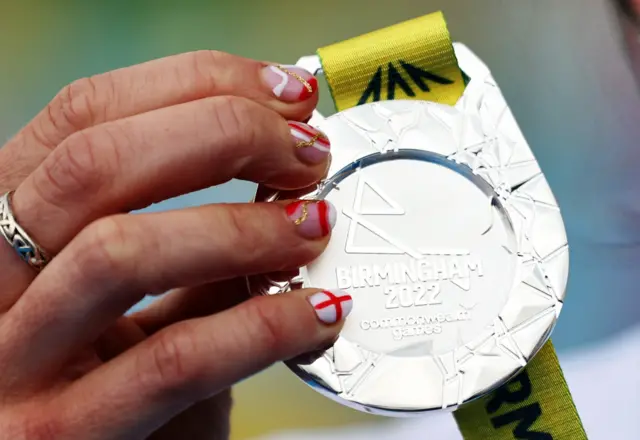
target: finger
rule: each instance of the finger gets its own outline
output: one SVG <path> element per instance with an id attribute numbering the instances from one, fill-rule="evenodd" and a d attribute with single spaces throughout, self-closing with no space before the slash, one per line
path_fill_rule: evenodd
<path id="1" fill-rule="evenodd" d="M 168 57 L 78 80 L 63 88 L 44 109 L 0 150 L 0 175 L 4 177 L 0 183 L 0 194 L 14 189 L 64 140 L 75 133 L 100 124 L 208 97 L 230 95 L 249 98 L 279 113 L 288 120 L 307 120 L 318 102 L 317 81 L 312 74 L 299 67 L 277 65 L 248 59 L 217 51 L 202 50 Z"/>
<path id="2" fill-rule="evenodd" d="M 321 347 L 336 338 L 343 322 L 342 318 L 351 310 L 352 298 L 341 292 L 333 292 L 340 302 L 331 313 L 323 314 L 326 309 L 318 309 L 329 298 L 325 292 L 302 290 L 280 295 L 253 298 L 234 308 L 214 316 L 180 323 L 167 328 L 121 356 L 89 374 L 70 389 L 63 404 L 69 408 L 67 418 L 77 420 L 80 430 L 84 420 L 108 421 L 109 425 L 94 427 L 95 431 L 110 432 L 109 439 L 148 435 L 165 421 L 186 408 L 193 402 L 202 400 L 259 371 L 280 360 L 285 360 Z M 101 396 L 81 407 L 75 404 L 80 396 Z M 335 313 L 340 307 L 342 315 Z"/>
<path id="3" fill-rule="evenodd" d="M 328 152 L 311 147 L 298 148 L 290 126 L 279 115 L 245 99 L 218 97 L 168 108 L 99 126 L 68 139 L 19 187 L 14 196 L 14 209 L 20 217 L 23 228 L 35 234 L 40 244 L 54 253 L 90 221 L 111 213 L 143 207 L 151 203 L 237 178 L 278 187 L 294 188 L 308 185 L 322 176 Z M 325 155 L 311 165 L 308 156 L 316 153 Z"/>
<path id="4" fill-rule="evenodd" d="M 227 97 L 216 97 L 167 108 L 98 126 L 71 136 L 47 158 L 38 169 L 20 185 L 13 197 L 13 209 L 23 228 L 49 253 L 55 255 L 85 226 L 97 218 L 146 206 L 151 203 L 237 178 L 267 183 L 272 186 L 293 187 L 304 186 L 319 179 L 324 171 L 328 148 L 314 145 L 298 147 L 299 139 L 292 135 L 294 129 L 276 113 L 246 99 Z M 19 276 L 12 270 L 5 270 L 0 276 L 0 285 L 11 286 L 0 300 L 4 310 L 11 306 L 27 285 L 14 282 Z M 28 267 L 13 257 L 15 271 L 28 272 Z"/>
<path id="5" fill-rule="evenodd" d="M 106 362 L 119 355 L 145 339 L 147 335 L 137 323 L 129 317 L 124 316 L 116 320 L 112 325 L 108 327 L 106 331 L 98 337 L 93 346 L 97 355 L 101 361 Z"/>
<path id="6" fill-rule="evenodd" d="M 150 335 L 155 333 L 163 328 L 180 321 L 211 315 L 230 308 L 239 304 L 250 297 L 249 286 L 259 291 L 255 283 L 260 282 L 285 282 L 299 275 L 299 269 L 271 273 L 267 276 L 261 275 L 250 277 L 250 285 L 246 278 L 237 278 L 190 288 L 179 288 L 166 294 L 143 309 L 130 315 L 130 317 L 146 334 Z"/>
<path id="7" fill-rule="evenodd" d="M 72 134 L 89 127 L 166 107 L 214 96 L 233 95 L 252 99 L 273 109 L 289 119 L 302 120 L 309 116 L 317 104 L 317 81 L 310 73 L 296 67 L 279 69 L 270 64 L 215 51 L 203 50 L 164 58 L 75 81 L 61 90 L 56 96 L 7 146 L 11 149 L 30 149 L 34 162 L 39 162 L 54 148 Z"/>
<path id="8" fill-rule="evenodd" d="M 18 135 L 3 146 L 0 143 L 0 174 L 1 178 L 0 185 L 0 195 L 16 189 L 19 185 L 37 166 L 42 160 L 42 154 L 34 154 L 26 148 L 18 147 L 21 135 Z"/>
<path id="9" fill-rule="evenodd" d="M 189 288 L 179 288 L 158 299 L 142 310 L 129 316 L 147 335 L 153 334 L 167 326 L 185 320 L 212 315 L 235 306 L 250 298 L 245 278 L 236 278 Z"/>
<path id="10" fill-rule="evenodd" d="M 250 297 L 248 289 L 247 280 L 242 277 L 192 288 L 177 289 L 159 299 L 144 309 L 134 314 L 130 315 L 130 319 L 136 323 L 147 335 L 153 334 L 175 323 L 188 320 L 212 315 L 236 306 Z M 291 361 L 297 364 L 311 364 L 323 355 L 327 349 L 331 347 L 335 341 L 330 343 L 320 349 L 309 353 L 304 353 Z M 299 275 L 299 269 L 294 271 L 276 272 L 268 277 L 269 279 L 284 281 Z"/>
<path id="11" fill-rule="evenodd" d="M 286 206 L 270 203 L 257 204 L 215 205 L 170 212 L 139 215 L 123 215 L 100 220 L 84 231 L 37 277 L 17 303 L 0 321 L 0 334 L 11 335 L 4 338 L 4 349 L 0 350 L 0 363 L 4 356 L 9 369 L 16 369 L 15 374 L 35 385 L 38 377 L 44 377 L 64 363 L 69 354 L 97 338 L 107 327 L 143 298 L 146 292 L 162 292 L 179 286 L 188 287 L 253 274 L 291 269 L 305 265 L 318 256 L 325 247 L 336 216 L 335 210 L 327 201 L 315 202 L 294 202 Z"/>

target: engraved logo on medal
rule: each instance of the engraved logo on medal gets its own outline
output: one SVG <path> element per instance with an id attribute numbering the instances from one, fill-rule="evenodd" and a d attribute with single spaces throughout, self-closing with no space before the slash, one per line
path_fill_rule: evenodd
<path id="1" fill-rule="evenodd" d="M 471 277 L 483 277 L 482 261 L 472 257 L 469 249 L 429 249 L 413 248 L 385 230 L 381 229 L 368 220 L 366 216 L 406 216 L 406 210 L 361 170 L 359 176 L 352 207 L 343 209 L 342 213 L 350 220 L 344 252 L 351 254 L 405 255 L 405 261 L 390 261 L 386 263 L 366 265 L 339 266 L 335 268 L 336 282 L 338 288 L 351 291 L 366 288 L 379 288 L 385 296 L 385 310 L 404 308 L 413 314 L 391 318 L 363 319 L 358 324 L 363 331 L 389 331 L 395 341 L 414 336 L 441 335 L 443 325 L 469 320 L 475 303 L 468 304 L 460 303 L 460 310 L 453 313 L 434 313 L 424 307 L 443 304 L 441 284 L 448 281 L 466 292 L 470 290 Z M 355 238 L 358 228 L 364 228 L 386 242 L 387 246 L 364 246 L 355 244 Z M 374 207 L 362 205 L 366 190 L 370 192 L 382 202 L 383 206 Z"/>
<path id="2" fill-rule="evenodd" d="M 449 351 L 470 341 L 492 322 L 505 301 L 511 285 L 516 256 L 513 252 L 513 237 L 508 220 L 494 192 L 486 189 L 476 177 L 468 177 L 447 159 L 424 156 L 415 159 L 410 150 L 388 151 L 373 154 L 329 186 L 324 196 L 338 208 L 339 218 L 324 256 L 308 265 L 306 275 L 309 285 L 330 285 L 353 294 L 356 305 L 342 332 L 343 337 L 362 348 L 382 353 L 411 353 L 415 355 L 435 355 Z"/>

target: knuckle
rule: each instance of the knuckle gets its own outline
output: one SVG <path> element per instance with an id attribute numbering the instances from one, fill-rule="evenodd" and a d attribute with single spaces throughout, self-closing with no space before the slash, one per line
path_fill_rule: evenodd
<path id="1" fill-rule="evenodd" d="M 248 206 L 232 205 L 227 205 L 225 209 L 226 218 L 224 224 L 226 228 L 225 234 L 228 238 L 228 242 L 233 244 L 235 250 L 234 254 L 240 257 L 243 265 L 251 265 L 251 260 L 246 261 L 248 258 L 258 262 L 263 254 L 263 250 L 267 247 L 267 237 L 261 224 L 266 221 L 264 215 L 258 215 L 252 214 L 247 211 Z"/>
<path id="2" fill-rule="evenodd" d="M 227 96 L 214 99 L 215 104 L 212 109 L 213 115 L 217 131 L 223 139 L 223 142 L 237 154 L 244 156 L 251 152 L 256 143 L 257 131 L 255 121 L 258 115 L 258 105 L 245 98 Z"/>
<path id="3" fill-rule="evenodd" d="M 211 72 L 212 68 L 218 65 L 223 65 L 227 62 L 231 55 L 225 52 L 216 50 L 199 50 L 191 52 L 194 65 L 200 67 L 203 72 Z"/>
<path id="4" fill-rule="evenodd" d="M 154 336 L 146 362 L 146 368 L 139 369 L 139 380 L 144 388 L 149 389 L 171 390 L 184 387 L 189 383 L 198 379 L 197 371 L 192 366 L 191 360 L 196 354 L 196 345 L 194 332 L 187 322 L 173 328 L 171 332 L 161 331 Z"/>
<path id="5" fill-rule="evenodd" d="M 75 81 L 64 87 L 47 107 L 47 111 L 49 122 L 57 129 L 62 132 L 66 132 L 70 130 L 79 131 L 93 124 L 96 119 L 96 108 L 98 89 L 99 91 L 97 77 L 87 77 Z M 105 78 L 109 78 L 108 74 Z"/>
<path id="6" fill-rule="evenodd" d="M 0 147 L 0 192 L 5 192 L 11 189 L 15 189 L 31 174 L 34 165 L 32 157 L 25 157 L 24 151 L 28 151 L 26 147 L 25 136 L 21 133 L 12 139 L 4 147 Z"/>
<path id="7" fill-rule="evenodd" d="M 64 199 L 72 198 L 79 192 L 88 192 L 96 190 L 96 185 L 100 182 L 98 170 L 97 152 L 99 149 L 96 145 L 97 141 L 96 137 L 88 132 L 81 131 L 75 134 L 52 152 L 42 164 L 41 173 L 35 174 L 35 183 L 42 198 L 55 205 L 59 205 Z"/>
<path id="8" fill-rule="evenodd" d="M 285 357 L 286 345 L 284 342 L 288 339 L 287 323 L 290 319 L 286 311 L 281 305 L 281 301 L 269 301 L 269 298 L 256 298 L 243 304 L 243 308 L 245 315 L 243 321 L 251 324 L 246 327 L 254 329 L 248 337 L 257 342 L 260 351 L 266 355 L 268 363 L 277 361 Z"/>
<path id="9" fill-rule="evenodd" d="M 137 243 L 136 238 L 130 231 L 131 226 L 124 215 L 103 218 L 96 221 L 86 228 L 79 236 L 73 260 L 85 274 L 101 274 L 108 273 L 110 277 L 118 277 L 133 283 L 136 269 L 135 264 L 137 260 L 135 255 Z"/>
<path id="10" fill-rule="evenodd" d="M 213 93 L 216 87 L 216 82 L 213 73 L 217 66 L 226 66 L 230 55 L 224 52 L 212 50 L 197 50 L 186 55 L 190 58 L 190 62 L 179 65 L 186 65 L 191 71 L 186 77 L 192 79 L 191 83 L 185 87 Z M 185 77 L 184 72 L 178 72 L 180 79 Z"/>
<path id="11" fill-rule="evenodd" d="M 37 118 L 31 123 L 24 128 L 24 134 L 32 138 L 35 143 L 43 146 L 49 150 L 53 150 L 64 137 L 64 134 L 60 134 L 54 129 L 54 133 L 51 133 L 51 119 L 50 104 L 43 110 L 44 117 Z"/>

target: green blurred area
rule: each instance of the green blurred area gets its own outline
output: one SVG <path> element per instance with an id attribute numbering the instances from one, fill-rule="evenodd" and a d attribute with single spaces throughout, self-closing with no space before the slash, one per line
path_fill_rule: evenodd
<path id="1" fill-rule="evenodd" d="M 383 1 L 359 0 L 326 0 L 316 3 L 280 0 L 262 1 L 172 1 L 0 0 L 0 137 L 7 138 L 28 121 L 64 85 L 78 78 L 181 52 L 202 49 L 216 49 L 254 58 L 290 63 L 320 46 L 440 9 L 445 12 L 453 38 L 466 43 L 490 65 L 546 172 L 571 225 L 569 236 L 579 240 L 601 227 L 599 214 L 592 209 L 592 199 L 574 197 L 578 180 L 589 195 L 598 190 L 582 177 L 590 172 L 589 163 L 573 160 L 577 152 L 592 152 L 606 143 L 617 144 L 629 143 L 630 123 L 619 110 L 633 107 L 627 92 L 630 81 L 605 16 L 604 2 L 573 0 L 405 0 Z M 233 439 L 238 440 L 279 429 L 353 423 L 365 420 L 378 423 L 387 422 L 341 407 L 314 392 L 279 365 L 244 382 L 235 389 L 236 409 L 233 418 Z M 567 310 L 558 330 L 558 347 L 581 344 L 614 331 L 635 320 L 635 308 L 622 296 L 605 304 L 588 288 L 602 282 L 602 275 L 589 269 L 598 265 L 580 253 L 572 263 L 585 273 L 571 282 L 572 290 L 581 293 L 581 307 Z M 246 201 L 248 193 L 229 186 L 233 198 Z M 583 324 L 582 314 L 591 311 L 602 319 Z M 599 64 L 600 70 L 583 68 L 588 63 Z M 610 86 L 609 77 L 615 78 L 620 89 Z M 604 159 L 599 170 L 607 171 L 608 162 Z M 324 98 L 323 109 L 332 107 Z"/>
<path id="2" fill-rule="evenodd" d="M 47 102 L 57 89 L 77 78 L 177 53 L 200 49 L 215 49 L 244 55 L 248 57 L 283 62 L 295 62 L 300 55 L 311 53 L 319 46 L 437 10 L 445 10 L 452 32 L 460 38 L 479 35 L 485 26 L 500 26 L 515 30 L 519 21 L 526 25 L 526 16 L 504 18 L 509 8 L 496 1 L 432 1 L 398 0 L 391 2 L 354 0 L 347 2 L 332 0 L 308 4 L 286 0 L 229 2 L 196 0 L 182 1 L 81 1 L 63 0 L 54 2 L 29 0 L 18 2 L 2 0 L 0 18 L 0 53 L 2 57 L 0 89 L 3 98 L 0 133 L 12 132 Z M 499 41 L 492 41 L 492 52 L 497 52 Z M 478 41 L 477 37 L 470 40 L 482 46 L 490 41 Z"/>

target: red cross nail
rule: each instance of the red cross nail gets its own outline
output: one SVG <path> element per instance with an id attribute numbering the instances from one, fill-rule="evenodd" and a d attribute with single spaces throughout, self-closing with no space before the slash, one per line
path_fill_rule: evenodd
<path id="1" fill-rule="evenodd" d="M 312 305 L 320 321 L 326 324 L 333 324 L 345 318 L 352 311 L 353 301 L 351 296 L 345 292 L 337 290 L 325 291 L 318 292 L 310 296 L 308 300 Z"/>

